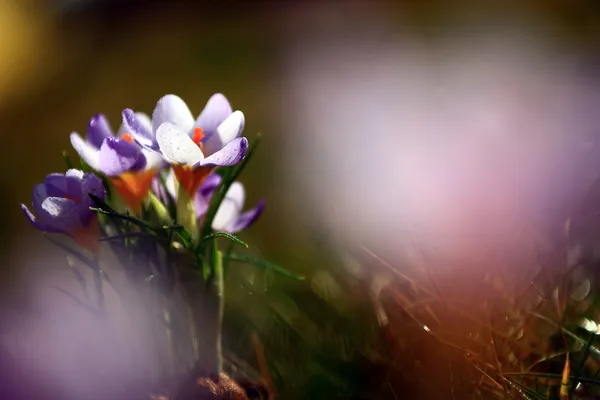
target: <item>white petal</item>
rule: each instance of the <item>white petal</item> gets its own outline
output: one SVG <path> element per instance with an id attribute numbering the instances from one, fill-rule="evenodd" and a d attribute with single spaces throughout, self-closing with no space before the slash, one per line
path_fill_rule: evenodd
<path id="1" fill-rule="evenodd" d="M 70 136 L 70 140 L 72 145 L 75 150 L 79 155 L 92 169 L 97 170 L 99 169 L 100 160 L 99 154 L 99 150 L 95 148 L 81 137 L 78 133 L 73 132 Z"/>
<path id="2" fill-rule="evenodd" d="M 221 142 L 221 146 L 223 146 L 230 142 L 234 139 L 240 136 L 243 130 L 245 121 L 244 114 L 239 110 L 234 112 L 226 119 L 221 123 L 217 129 L 217 133 Z"/>
<path id="3" fill-rule="evenodd" d="M 192 165 L 204 159 L 203 153 L 200 149 L 192 140 L 185 131 L 172 123 L 166 122 L 161 125 L 157 130 L 156 137 L 159 147 L 165 159 L 170 163 L 176 165 Z"/>
<path id="4" fill-rule="evenodd" d="M 64 174 L 68 177 L 70 177 L 77 178 L 78 180 L 82 180 L 83 179 L 84 173 L 82 170 L 74 169 L 70 169 Z"/>
<path id="5" fill-rule="evenodd" d="M 158 169 L 161 167 L 164 162 L 162 155 L 156 152 L 142 148 L 142 153 L 143 153 L 146 160 L 146 165 L 145 169 L 147 170 Z"/>
<path id="6" fill-rule="evenodd" d="M 245 193 L 244 186 L 239 182 L 233 182 L 230 186 L 226 194 L 225 198 L 229 200 L 234 202 L 240 211 L 243 207 L 245 200 Z"/>
<path id="7" fill-rule="evenodd" d="M 166 188 L 168 192 L 172 197 L 176 197 L 176 189 L 175 185 L 176 181 L 175 175 L 173 169 L 170 169 L 165 180 Z"/>
<path id="8" fill-rule="evenodd" d="M 238 219 L 241 213 L 245 199 L 245 193 L 243 185 L 238 182 L 234 182 L 230 187 L 215 216 L 213 220 L 212 227 L 214 230 L 221 231 L 229 231 Z"/>
<path id="9" fill-rule="evenodd" d="M 239 216 L 239 212 L 234 202 L 225 198 L 220 205 L 218 210 L 213 220 L 212 224 L 212 228 L 217 231 L 228 231 L 231 226 L 232 226 Z"/>
<path id="10" fill-rule="evenodd" d="M 180 97 L 170 94 L 162 97 L 158 102 L 153 112 L 152 119 L 153 132 L 157 132 L 159 127 L 164 123 L 167 122 L 178 125 L 180 129 L 187 133 L 191 130 L 194 124 L 194 118 L 185 102 Z"/>

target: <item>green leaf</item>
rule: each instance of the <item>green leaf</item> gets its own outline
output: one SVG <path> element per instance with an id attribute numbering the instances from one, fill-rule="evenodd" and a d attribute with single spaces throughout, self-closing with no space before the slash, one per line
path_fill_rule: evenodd
<path id="1" fill-rule="evenodd" d="M 303 280 L 306 278 L 302 275 L 297 274 L 277 265 L 264 260 L 257 259 L 253 257 L 241 254 L 235 253 L 231 253 L 223 256 L 227 260 L 234 261 L 252 264 L 259 267 L 271 270 L 287 277 L 298 280 Z"/>
<path id="2" fill-rule="evenodd" d="M 86 173 L 92 172 L 92 170 L 89 166 L 82 157 L 81 159 L 80 157 L 81 170 Z"/>
<path id="3" fill-rule="evenodd" d="M 125 214 L 121 214 L 115 211 L 111 208 L 104 202 L 96 196 L 90 193 L 89 195 L 97 206 L 98 207 L 90 207 L 90 209 L 99 213 L 122 220 L 129 222 L 137 226 L 152 232 L 156 232 L 156 230 L 148 225 L 144 222 L 134 217 Z"/>
<path id="4" fill-rule="evenodd" d="M 67 169 L 73 169 L 73 165 L 70 159 L 70 157 L 67 151 L 65 150 L 63 150 L 62 154 L 64 162 L 65 162 Z"/>
<path id="5" fill-rule="evenodd" d="M 203 242 L 220 237 L 223 237 L 228 239 L 231 241 L 243 246 L 247 248 L 250 246 L 235 236 L 228 233 L 220 232 L 214 232 L 206 236 L 201 239 L 201 242 Z"/>
<path id="6" fill-rule="evenodd" d="M 151 206 L 152 206 L 160 220 L 164 223 L 168 223 L 172 222 L 172 219 L 167 208 L 165 206 L 158 198 L 157 196 L 152 193 L 149 193 L 148 197 Z"/>

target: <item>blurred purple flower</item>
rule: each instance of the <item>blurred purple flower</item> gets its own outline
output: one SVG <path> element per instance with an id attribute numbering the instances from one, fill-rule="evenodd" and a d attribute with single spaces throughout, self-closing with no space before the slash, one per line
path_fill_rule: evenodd
<path id="1" fill-rule="evenodd" d="M 96 221 L 96 213 L 89 208 L 94 204 L 88 194 L 93 194 L 102 200 L 106 197 L 106 192 L 101 180 L 92 173 L 84 173 L 80 170 L 70 169 L 65 174 L 53 173 L 48 175 L 43 183 L 35 186 L 33 190 L 32 200 L 33 208 L 37 216 L 32 213 L 25 204 L 21 204 L 21 209 L 28 220 L 36 229 L 47 232 L 65 234 L 70 236 L 80 244 L 92 250 L 97 249 L 98 241 L 98 227 Z"/>
<path id="2" fill-rule="evenodd" d="M 136 141 L 145 148 L 159 154 L 172 165 L 178 180 L 192 197 L 204 180 L 215 167 L 234 165 L 240 162 L 245 155 L 248 147 L 248 140 L 240 136 L 244 127 L 244 114 L 240 111 L 233 112 L 228 100 L 221 94 L 216 94 L 211 97 L 197 119 L 195 120 L 186 103 L 178 96 L 170 94 L 162 97 L 158 102 L 153 112 L 151 126 L 130 109 L 123 110 L 123 123 Z"/>

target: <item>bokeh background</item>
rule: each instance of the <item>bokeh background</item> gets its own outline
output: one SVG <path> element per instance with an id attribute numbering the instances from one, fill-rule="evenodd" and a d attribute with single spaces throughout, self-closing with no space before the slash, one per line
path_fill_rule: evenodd
<path id="1" fill-rule="evenodd" d="M 0 255 L 4 344 L 17 350 L 38 342 L 37 355 L 44 354 L 47 364 L 33 358 L 29 364 L 48 369 L 76 343 L 85 358 L 102 357 L 104 375 L 119 370 L 143 381 L 145 372 L 133 373 L 142 361 L 115 362 L 120 353 L 96 354 L 85 337 L 56 345 L 57 338 L 73 334 L 78 328 L 49 328 L 59 315 L 82 312 L 50 288 L 55 284 L 73 285 L 57 251 L 26 223 L 19 211 L 19 202 L 29 202 L 32 186 L 50 172 L 64 171 L 63 150 L 73 153 L 67 136 L 73 131 L 83 132 L 91 115 L 102 111 L 117 129 L 124 107 L 150 113 L 159 97 L 170 92 L 181 96 L 197 114 L 211 94 L 221 92 L 246 115 L 246 137 L 262 132 L 261 147 L 243 176 L 249 206 L 264 197 L 268 208 L 258 224 L 243 235 L 257 255 L 307 277 L 302 283 L 261 271 L 244 271 L 229 278 L 230 335 L 226 339 L 239 358 L 256 365 L 250 333 L 259 330 L 282 398 L 393 398 L 395 391 L 409 398 L 435 398 L 415 364 L 411 372 L 390 372 L 385 330 L 372 295 L 388 275 L 367 261 L 358 268 L 348 254 L 363 244 L 384 254 L 395 264 L 409 263 L 416 238 L 434 252 L 435 263 L 449 287 L 462 288 L 483 273 L 480 260 L 495 260 L 484 268 L 513 272 L 531 261 L 533 242 L 552 248 L 581 197 L 600 174 L 598 138 L 600 7 L 595 1 L 406 1 L 332 1 L 310 2 L 41 0 L 37 1 L 0 1 L 0 189 Z M 90 373 L 76 393 L 85 398 L 101 389 Z M 67 376 L 82 364 L 73 357 L 62 370 Z M 425 343 L 419 355 L 435 359 L 440 356 Z M 437 372 L 429 368 L 427 382 L 436 382 Z"/>

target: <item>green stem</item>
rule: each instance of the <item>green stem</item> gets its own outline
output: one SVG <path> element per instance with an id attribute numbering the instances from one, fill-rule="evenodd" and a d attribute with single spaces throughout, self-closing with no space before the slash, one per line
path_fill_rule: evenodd
<path id="1" fill-rule="evenodd" d="M 222 372 L 223 368 L 222 345 L 222 328 L 224 313 L 224 284 L 223 261 L 222 253 L 219 251 L 216 240 L 213 240 L 213 256 L 215 279 L 217 300 L 218 302 L 218 309 L 216 325 L 216 340 L 215 344 L 216 356 L 216 362 L 217 372 Z"/>

